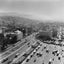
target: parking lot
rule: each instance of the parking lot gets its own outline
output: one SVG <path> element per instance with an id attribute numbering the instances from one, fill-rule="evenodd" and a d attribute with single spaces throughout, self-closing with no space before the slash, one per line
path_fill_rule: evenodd
<path id="1" fill-rule="evenodd" d="M 64 63 L 63 59 L 64 60 L 63 56 L 64 52 L 63 51 L 63 47 L 58 46 L 50 44 L 49 45 L 44 43 L 43 43 L 39 50 L 35 53 L 35 56 L 34 54 L 32 58 L 30 58 L 30 59 L 27 63 L 25 60 L 24 64 L 64 64 Z M 41 56 L 40 56 L 38 56 L 37 53 L 39 53 L 39 55 L 41 54 Z M 26 58 L 26 60 L 27 60 L 27 59 Z"/>

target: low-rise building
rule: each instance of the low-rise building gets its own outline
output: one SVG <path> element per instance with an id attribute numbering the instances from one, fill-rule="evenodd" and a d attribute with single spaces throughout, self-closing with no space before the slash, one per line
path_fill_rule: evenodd
<path id="1" fill-rule="evenodd" d="M 20 40 L 23 38 L 23 33 L 20 31 L 19 30 L 15 31 L 15 32 L 17 36 L 17 39 Z"/>

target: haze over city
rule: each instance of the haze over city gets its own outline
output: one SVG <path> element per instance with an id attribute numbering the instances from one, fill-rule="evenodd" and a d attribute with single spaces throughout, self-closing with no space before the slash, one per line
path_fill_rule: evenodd
<path id="1" fill-rule="evenodd" d="M 64 64 L 64 0 L 0 0 L 0 64 Z"/>
<path id="2" fill-rule="evenodd" d="M 0 0 L 0 11 L 1 15 L 3 13 L 12 13 L 12 14 L 16 13 L 24 16 L 29 18 L 41 20 L 52 20 L 57 21 L 55 20 L 64 21 L 64 1 L 62 0 L 7 0 L 3 1 L 5 0 Z"/>

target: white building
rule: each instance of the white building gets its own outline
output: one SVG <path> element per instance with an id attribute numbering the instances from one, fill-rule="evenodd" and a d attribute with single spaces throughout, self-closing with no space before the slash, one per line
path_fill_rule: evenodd
<path id="1" fill-rule="evenodd" d="M 15 32 L 19 41 L 20 40 L 23 38 L 23 33 L 20 31 L 19 30 L 15 31 Z"/>

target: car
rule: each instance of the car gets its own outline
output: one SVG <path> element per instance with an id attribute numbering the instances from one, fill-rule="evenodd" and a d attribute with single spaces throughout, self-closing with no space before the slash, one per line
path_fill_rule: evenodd
<path id="1" fill-rule="evenodd" d="M 49 53 L 49 50 L 46 50 L 46 53 Z"/>
<path id="2" fill-rule="evenodd" d="M 31 42 L 27 43 L 27 45 L 31 44 L 29 43 Z"/>
<path id="3" fill-rule="evenodd" d="M 14 58 L 17 58 L 20 54 L 21 53 L 17 53 Z"/>
<path id="4" fill-rule="evenodd" d="M 36 62 L 36 59 L 33 61 Z"/>
<path id="5" fill-rule="evenodd" d="M 7 58 L 6 59 L 2 59 L 4 60 L 0 63 L 3 63 L 7 61 L 9 59 Z"/>
<path id="6" fill-rule="evenodd" d="M 30 59 L 27 59 L 26 62 L 29 62 Z"/>
<path id="7" fill-rule="evenodd" d="M 39 45 L 42 46 L 42 44 Z"/>
<path id="8" fill-rule="evenodd" d="M 39 57 L 41 57 L 43 55 L 40 53 L 35 54 Z"/>
<path id="9" fill-rule="evenodd" d="M 35 54 L 37 52 L 35 51 L 32 53 Z"/>
<path id="10" fill-rule="evenodd" d="M 29 55 L 25 53 L 23 56 L 27 57 Z"/>
<path id="11" fill-rule="evenodd" d="M 30 55 L 31 59 L 33 56 L 34 55 Z"/>
<path id="12" fill-rule="evenodd" d="M 38 48 L 35 50 L 38 51 Z"/>

